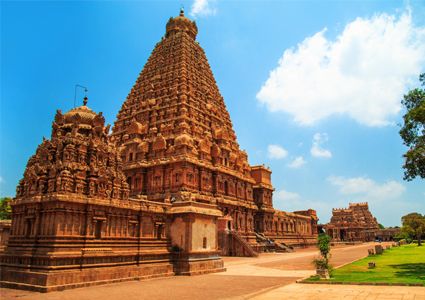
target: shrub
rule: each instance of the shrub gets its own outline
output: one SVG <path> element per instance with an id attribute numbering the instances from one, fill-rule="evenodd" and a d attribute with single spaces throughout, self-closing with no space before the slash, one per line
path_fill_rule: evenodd
<path id="1" fill-rule="evenodd" d="M 328 256 L 330 251 L 330 240 L 331 240 L 330 236 L 329 236 L 325 234 L 320 234 L 318 237 L 317 245 L 321 254 L 324 259 L 328 260 Z"/>
<path id="2" fill-rule="evenodd" d="M 0 198 L 0 220 L 6 220 L 11 219 L 11 208 L 10 203 L 12 199 L 13 198 L 7 197 L 4 197 Z"/>
<path id="3" fill-rule="evenodd" d="M 324 234 L 320 234 L 318 237 L 317 244 L 318 247 L 321 255 L 321 257 L 314 259 L 313 262 L 317 270 L 328 270 L 329 274 L 330 277 L 334 268 L 329 264 L 330 252 L 330 243 L 331 239 L 328 235 Z"/>

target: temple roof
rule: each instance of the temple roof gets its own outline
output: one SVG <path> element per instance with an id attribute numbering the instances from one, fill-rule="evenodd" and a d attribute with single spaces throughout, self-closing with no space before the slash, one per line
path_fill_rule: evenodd
<path id="1" fill-rule="evenodd" d="M 91 124 L 91 123 L 96 116 L 97 114 L 88 107 L 85 105 L 83 105 L 72 109 L 66 113 L 64 115 L 64 119 L 65 123 L 74 123 L 79 118 L 78 123 L 87 124 Z"/>
<path id="2" fill-rule="evenodd" d="M 204 51 L 196 40 L 197 25 L 185 16 L 182 10 L 179 16 L 169 19 L 166 28 L 166 34 L 156 46 L 117 115 L 117 119 L 113 127 L 113 140 L 120 146 L 129 145 L 128 141 L 137 138 L 153 145 L 147 155 L 137 155 L 130 146 L 122 148 L 122 156 L 138 157 L 138 164 L 149 165 L 152 158 L 159 159 L 164 163 L 169 158 L 174 161 L 177 156 L 188 158 L 192 161 L 197 160 L 204 165 L 218 166 L 223 170 L 248 180 L 252 180 L 246 153 L 239 148 L 229 115 Z M 165 141 L 164 147 L 155 147 L 158 138 Z"/>
<path id="3" fill-rule="evenodd" d="M 166 25 L 166 37 L 168 37 L 173 34 L 176 33 L 180 32 L 184 32 L 194 39 L 196 39 L 196 34 L 197 36 L 198 29 L 195 22 L 185 17 L 183 8 L 182 10 L 181 8 L 179 16 L 172 18 L 171 17 Z"/>
<path id="4" fill-rule="evenodd" d="M 84 105 L 72 109 L 64 114 L 58 109 L 52 125 L 52 131 L 51 140 L 44 139 L 28 162 L 23 177 L 18 184 L 16 197 L 16 201 L 32 201 L 32 198 L 47 195 L 59 194 L 69 196 L 71 200 L 83 197 L 96 197 L 104 199 L 128 199 L 128 187 L 117 149 L 108 139 L 109 125 L 105 127 L 105 120 L 101 113 L 97 114 L 86 106 L 88 98 L 84 98 Z"/>

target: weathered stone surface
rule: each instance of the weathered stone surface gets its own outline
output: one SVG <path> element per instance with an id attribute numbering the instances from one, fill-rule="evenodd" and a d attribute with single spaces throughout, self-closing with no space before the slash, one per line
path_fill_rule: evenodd
<path id="1" fill-rule="evenodd" d="M 376 231 L 378 231 L 379 227 L 378 223 L 369 210 L 368 203 L 364 202 L 365 203 L 350 203 L 348 208 L 334 209 L 332 211 L 331 222 L 325 225 L 326 232 L 330 235 L 333 241 L 340 241 L 351 242 L 356 241 L 361 242 L 372 241 L 375 239 Z"/>
<path id="2" fill-rule="evenodd" d="M 56 194 L 72 196 L 76 198 L 85 196 L 106 199 L 128 199 L 129 191 L 125 176 L 122 172 L 121 160 L 115 148 L 108 140 L 109 125 L 105 128 L 102 113 L 97 114 L 85 105 L 73 109 L 65 114 L 58 110 L 53 123 L 51 140 L 44 139 L 37 149 L 36 154 L 29 159 L 24 175 L 18 186 L 14 203 L 27 202 L 35 198 Z"/>
<path id="3" fill-rule="evenodd" d="M 382 254 L 384 251 L 383 247 L 381 246 L 383 245 L 375 245 L 375 253 L 378 254 Z"/>
<path id="4" fill-rule="evenodd" d="M 263 233 L 274 240 L 294 245 L 315 244 L 317 217 L 315 211 L 311 210 L 294 213 L 279 212 L 273 209 L 273 187 L 271 181 L 271 170 L 263 166 L 249 166 L 247 152 L 240 149 L 226 106 L 217 86 L 204 51 L 196 40 L 197 28 L 193 22 L 181 15 L 169 20 L 165 37 L 156 46 L 119 112 L 113 128 L 112 139 L 120 149 L 125 173 L 131 188 L 131 195 L 145 195 L 149 201 L 192 201 L 215 204 L 228 219 L 230 230 L 234 230 L 255 247 L 257 243 L 254 231 Z"/>
<path id="5" fill-rule="evenodd" d="M 12 204 L 12 222 L 10 240 L 1 258 L 2 284 L 15 287 L 47 291 L 111 282 L 177 274 L 189 275 L 223 271 L 223 262 L 218 253 L 238 255 L 254 255 L 265 248 L 255 235 L 260 233 L 264 240 L 301 246 L 314 243 L 317 236 L 317 216 L 313 209 L 293 213 L 278 211 L 273 208 L 273 187 L 271 181 L 271 170 L 263 166 L 249 166 L 247 153 L 239 148 L 230 118 L 203 50 L 196 41 L 197 26 L 182 13 L 168 21 L 165 35 L 157 45 L 118 114 L 111 136 L 101 113 L 97 114 L 84 105 L 63 114 L 58 110 L 53 123 L 51 139 L 43 141 L 29 161 Z M 220 238 L 219 232 L 231 232 L 226 238 Z"/>

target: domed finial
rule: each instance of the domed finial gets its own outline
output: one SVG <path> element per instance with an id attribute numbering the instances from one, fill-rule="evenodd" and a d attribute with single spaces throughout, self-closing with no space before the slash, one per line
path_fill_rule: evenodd
<path id="1" fill-rule="evenodd" d="M 88 97 L 86 95 L 83 100 L 83 105 L 86 106 L 88 101 Z"/>
<path id="2" fill-rule="evenodd" d="M 189 18 L 185 17 L 184 12 L 184 10 L 183 5 L 180 10 L 180 14 L 176 17 L 171 17 L 167 23 L 166 26 L 166 31 L 165 38 L 167 38 L 173 35 L 178 32 L 183 32 L 187 34 L 192 38 L 193 38 L 195 41 L 198 30 L 195 22 L 190 20 Z"/>

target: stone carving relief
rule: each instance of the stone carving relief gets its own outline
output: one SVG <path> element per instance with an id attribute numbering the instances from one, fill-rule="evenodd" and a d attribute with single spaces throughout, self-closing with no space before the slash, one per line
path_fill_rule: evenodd
<path id="1" fill-rule="evenodd" d="M 128 195 L 128 187 L 122 170 L 122 166 L 118 152 L 108 139 L 109 126 L 104 126 L 105 120 L 101 113 L 97 114 L 84 105 L 76 108 L 63 115 L 58 109 L 53 123 L 51 140 L 43 139 L 36 152 L 29 160 L 24 175 L 17 188 L 17 198 L 51 193 L 72 194 L 79 194 L 94 197 L 125 199 Z"/>

